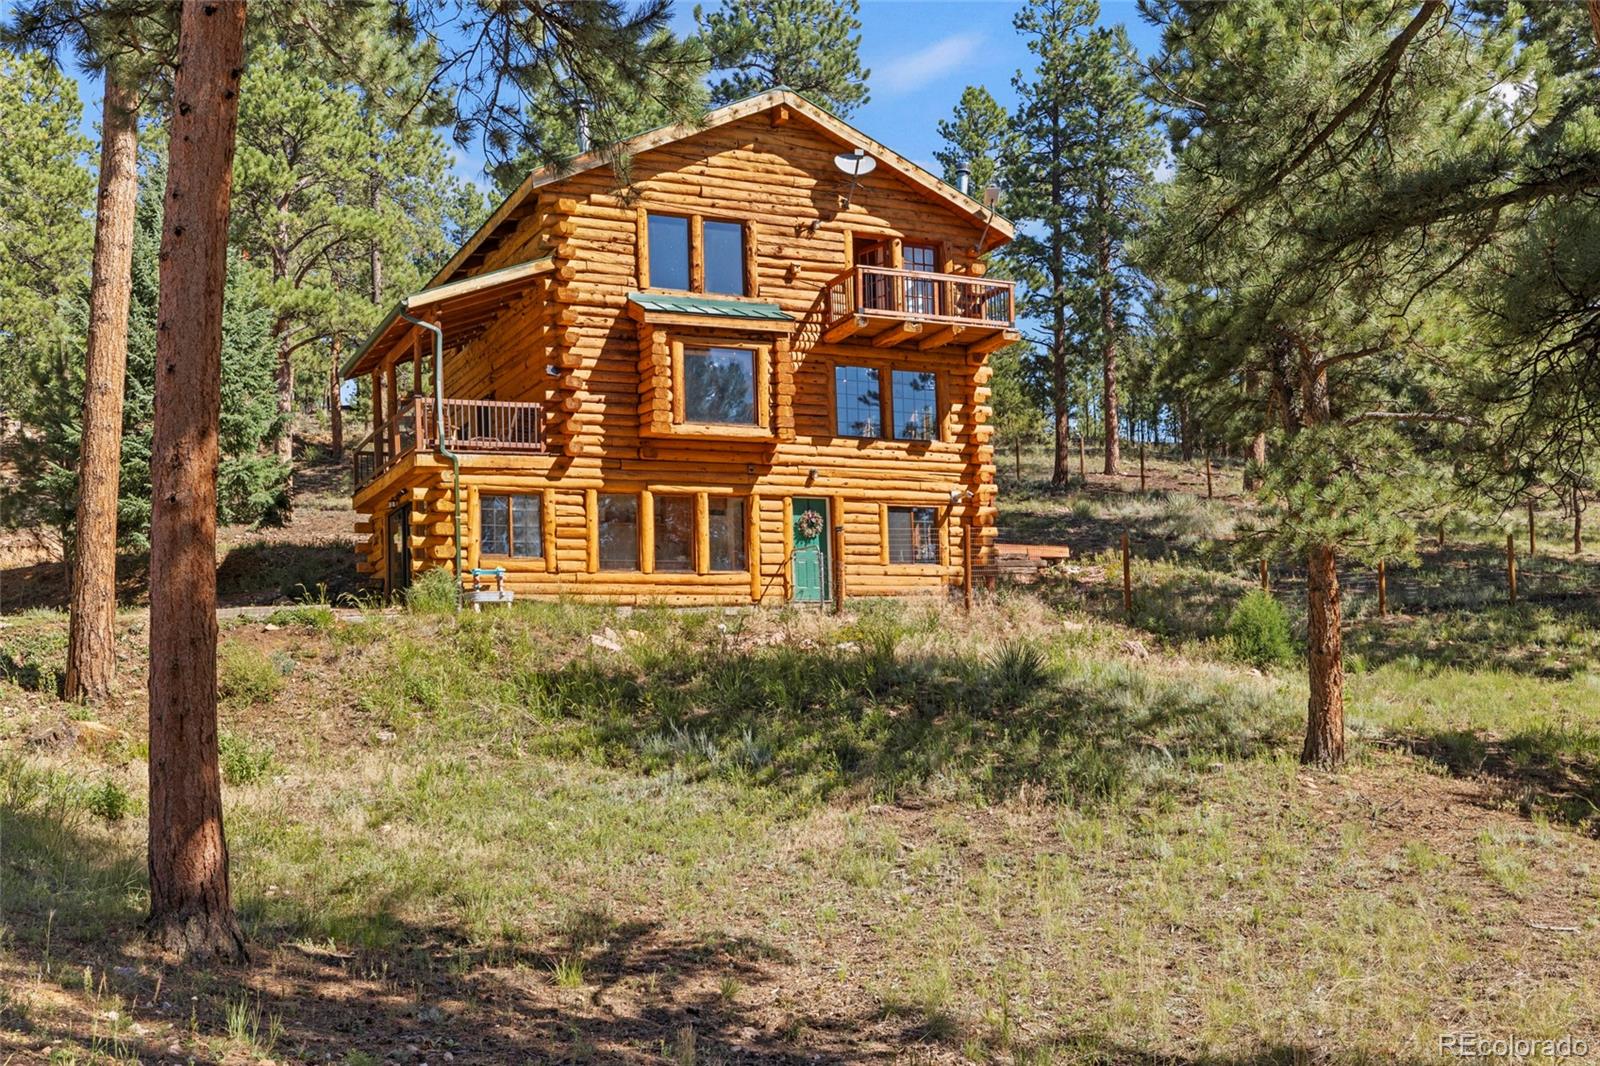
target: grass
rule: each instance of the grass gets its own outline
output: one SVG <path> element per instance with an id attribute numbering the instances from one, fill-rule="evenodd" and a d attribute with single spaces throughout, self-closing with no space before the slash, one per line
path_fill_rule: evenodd
<path id="1" fill-rule="evenodd" d="M 528 605 L 481 616 L 409 614 L 303 630 L 236 624 L 224 636 L 252 678 L 283 655 L 295 665 L 224 709 L 224 760 L 236 903 L 265 969 L 208 976 L 169 971 L 163 999 L 195 1003 L 194 1021 L 139 1007 L 138 1024 L 192 1053 L 351 1060 L 377 1049 L 340 1023 L 356 1001 L 388 1042 L 409 1040 L 420 1019 L 433 1049 L 494 1060 L 597 1056 L 635 1062 L 689 1048 L 698 1062 L 726 1059 L 756 1031 L 765 1053 L 871 1058 L 870 1048 L 933 1048 L 985 1062 L 1074 1062 L 1136 1055 L 1238 1060 L 1316 1046 L 1347 1060 L 1423 1054 L 1444 1026 L 1541 1033 L 1592 1026 L 1600 969 L 1580 944 L 1600 927 L 1600 847 L 1584 833 L 1476 777 L 1470 786 L 1418 742 L 1460 733 L 1487 747 L 1489 726 L 1586 736 L 1596 726 L 1588 677 L 1480 671 L 1395 660 L 1352 676 L 1356 765 L 1340 777 L 1303 774 L 1293 762 L 1303 690 L 1295 667 L 1261 673 L 1198 655 L 1184 637 L 1141 658 L 1122 647 L 1131 632 L 1012 593 L 966 616 L 937 603 L 860 603 L 842 619 L 800 611 L 739 614 Z M 0 829 L 27 859 L 8 880 L 9 963 L 0 982 L 27 1009 L 31 1027 L 89 1043 L 95 1015 L 80 982 L 43 981 L 90 965 L 125 1003 L 149 1003 L 156 972 L 139 952 L 142 811 L 106 822 L 82 798 L 98 780 L 136 792 L 143 766 L 13 753 L 0 780 Z M 624 649 L 606 652 L 587 638 L 610 625 Z M 1516 692 L 1517 716 L 1494 718 L 1494 700 Z M 227 769 L 240 750 L 259 773 Z"/>
<path id="2" fill-rule="evenodd" d="M 1005 519 L 1048 535 L 1084 531 L 1072 571 L 1035 588 L 984 599 L 971 617 L 938 602 L 854 602 L 842 618 L 802 610 L 735 613 L 531 603 L 474 616 L 429 607 L 347 622 L 317 597 L 223 632 L 221 747 L 235 901 L 257 958 L 248 970 L 171 969 L 143 947 L 143 753 L 135 743 L 51 752 L 25 743 L 35 727 L 74 713 L 52 697 L 64 654 L 60 615 L 7 618 L 0 744 L 0 829 L 7 857 L 0 977 L 0 1048 L 22 1059 L 377 1062 L 593 1061 L 1366 1062 L 1433 1059 L 1441 1033 L 1472 1030 L 1539 1038 L 1600 1033 L 1600 840 L 1600 671 L 1591 617 L 1574 603 L 1462 607 L 1463 576 L 1429 598 L 1405 571 L 1390 582 L 1405 612 L 1378 620 L 1358 574 L 1348 575 L 1352 766 L 1338 776 L 1302 771 L 1296 761 L 1305 697 L 1302 664 L 1234 661 L 1225 623 L 1256 577 L 1208 545 L 1231 530 L 1229 514 L 1163 486 L 1147 498 L 1050 494 L 1037 480 L 1005 500 Z M 1135 613 L 1123 619 L 1115 543 L 1123 521 L 1136 525 Z M 135 676 L 103 719 L 136 738 L 145 714 Z M 1293 574 L 1273 575 L 1292 630 L 1300 626 Z M 121 792 L 127 808 L 108 818 L 103 797 Z M 622 651 L 589 640 L 610 627 Z"/>

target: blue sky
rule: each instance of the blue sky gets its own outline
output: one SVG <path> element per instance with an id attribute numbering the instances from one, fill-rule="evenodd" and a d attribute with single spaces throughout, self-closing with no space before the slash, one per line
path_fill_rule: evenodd
<path id="1" fill-rule="evenodd" d="M 1008 109 L 1016 103 L 1010 80 L 1018 68 L 1032 69 L 1031 56 L 1010 23 L 1019 4 L 1008 0 L 864 0 L 861 7 L 862 62 L 869 68 L 870 101 L 851 116 L 850 121 L 868 135 L 935 172 L 932 153 L 938 145 L 936 122 L 949 116 L 965 86 L 982 83 Z M 1101 22 L 1125 24 L 1135 48 L 1144 54 L 1158 45 L 1155 32 L 1138 18 L 1133 0 L 1101 0 Z M 85 109 L 83 127 L 86 134 L 96 138 L 100 97 L 97 79 L 78 78 Z M 475 146 L 462 147 L 457 172 L 463 178 L 481 180 L 481 161 Z M 693 0 L 675 0 L 674 27 L 680 34 L 694 32 Z M 10 2 L 2 2 L 0 8 L 9 17 Z M 715 0 L 702 0 L 710 8 Z"/>
<path id="2" fill-rule="evenodd" d="M 863 0 L 861 7 L 862 62 L 869 70 L 870 101 L 851 115 L 849 121 L 867 135 L 937 173 L 932 154 L 939 144 L 935 124 L 951 114 L 966 85 L 983 84 L 1008 110 L 1016 104 L 1010 81 L 1019 68 L 1031 70 L 1033 57 L 1012 27 L 1013 14 L 1022 5 L 1008 0 Z M 1101 0 L 1101 23 L 1125 25 L 1135 48 L 1143 55 L 1159 45 L 1157 31 L 1140 20 L 1133 0 Z M 693 31 L 693 2 L 676 1 L 675 28 L 681 33 Z"/>

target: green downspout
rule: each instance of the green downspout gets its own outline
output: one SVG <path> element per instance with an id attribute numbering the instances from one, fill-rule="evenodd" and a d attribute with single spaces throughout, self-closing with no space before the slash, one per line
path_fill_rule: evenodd
<path id="1" fill-rule="evenodd" d="M 434 333 L 434 363 L 433 386 L 435 405 L 437 447 L 440 453 L 451 461 L 453 473 L 454 569 L 456 592 L 456 605 L 459 610 L 461 600 L 462 558 L 460 478 L 460 458 L 447 446 L 443 410 L 443 337 L 442 328 L 435 324 L 414 317 L 402 311 L 401 317 Z"/>

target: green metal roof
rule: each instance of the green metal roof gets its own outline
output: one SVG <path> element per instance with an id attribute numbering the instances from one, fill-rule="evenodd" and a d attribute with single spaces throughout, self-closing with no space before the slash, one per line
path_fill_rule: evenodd
<path id="1" fill-rule="evenodd" d="M 711 317 L 781 321 L 794 321 L 793 317 L 782 310 L 777 304 L 689 295 L 630 292 L 627 299 L 648 311 L 677 314 L 701 315 Z"/>

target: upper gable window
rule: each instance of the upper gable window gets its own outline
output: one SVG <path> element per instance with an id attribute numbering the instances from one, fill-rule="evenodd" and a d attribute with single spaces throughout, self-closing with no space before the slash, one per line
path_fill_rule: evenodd
<path id="1" fill-rule="evenodd" d="M 705 293 L 741 296 L 746 295 L 745 267 L 744 228 L 740 223 L 718 221 L 704 221 L 703 226 L 705 273 Z"/>
<path id="2" fill-rule="evenodd" d="M 752 242 L 748 224 L 738 222 L 647 212 L 641 239 L 644 243 L 641 253 L 641 285 L 647 288 L 739 297 L 753 295 L 753 266 L 748 257 Z"/>
<path id="3" fill-rule="evenodd" d="M 687 291 L 691 288 L 690 243 L 690 219 L 683 217 L 650 213 L 648 219 L 649 287 Z"/>

